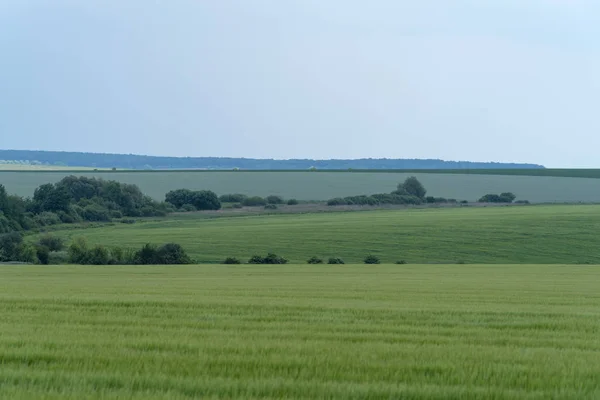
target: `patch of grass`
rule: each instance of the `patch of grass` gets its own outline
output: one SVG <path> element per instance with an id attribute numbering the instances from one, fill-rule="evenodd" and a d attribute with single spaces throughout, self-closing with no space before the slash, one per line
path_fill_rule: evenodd
<path id="1" fill-rule="evenodd" d="M 600 270 L 597 266 L 387 266 L 216 266 L 172 267 L 51 267 L 3 266 L 0 270 L 0 397 L 10 399 L 87 399 L 300 398 L 362 399 L 373 398 L 458 399 L 599 399 L 600 345 L 598 338 L 600 301 L 597 292 Z"/>
<path id="2" fill-rule="evenodd" d="M 137 248 L 147 243 L 164 243 L 165 239 L 182 245 L 191 257 L 201 263 L 219 263 L 228 256 L 246 260 L 253 255 L 273 252 L 297 263 L 303 263 L 316 253 L 325 258 L 338 256 L 350 263 L 362 263 L 366 254 L 374 254 L 389 262 L 395 260 L 407 260 L 411 263 L 476 263 L 562 263 L 569 264 L 585 262 L 600 263 L 600 206 L 592 205 L 551 206 L 427 209 L 385 210 L 376 211 L 227 217 L 209 219 L 201 214 L 191 214 L 181 218 L 157 220 L 130 225 L 122 224 L 105 225 L 97 228 L 60 231 L 52 233 L 68 241 L 75 237 L 85 236 L 89 243 Z M 35 234 L 28 239 L 36 240 Z"/>

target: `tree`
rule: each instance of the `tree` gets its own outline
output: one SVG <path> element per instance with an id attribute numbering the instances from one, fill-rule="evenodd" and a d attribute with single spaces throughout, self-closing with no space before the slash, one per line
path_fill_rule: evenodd
<path id="1" fill-rule="evenodd" d="M 394 194 L 405 195 L 411 195 L 419 198 L 424 199 L 427 192 L 423 185 L 419 182 L 417 178 L 413 176 L 406 179 L 403 183 L 398 186 L 398 190 Z"/>
<path id="2" fill-rule="evenodd" d="M 503 192 L 505 193 L 501 193 L 500 196 L 503 201 L 501 202 L 511 203 L 516 199 L 516 195 L 511 192 Z"/>
<path id="3" fill-rule="evenodd" d="M 165 201 L 172 204 L 177 208 L 181 208 L 185 204 L 192 204 L 193 195 L 193 191 L 186 189 L 180 189 L 176 190 L 170 191 L 165 195 Z"/>
<path id="4" fill-rule="evenodd" d="M 206 190 L 194 192 L 191 204 L 195 206 L 197 210 L 219 210 L 221 207 L 221 203 L 218 197 L 214 192 Z"/>

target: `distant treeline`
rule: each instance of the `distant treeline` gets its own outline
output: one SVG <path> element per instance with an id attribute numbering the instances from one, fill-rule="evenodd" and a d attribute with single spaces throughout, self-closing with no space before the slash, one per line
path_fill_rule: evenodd
<path id="1" fill-rule="evenodd" d="M 201 157 L 162 157 L 137 155 L 42 151 L 14 150 L 0 150 L 0 160 L 17 160 L 29 163 L 46 165 L 79 167 L 110 168 L 147 170 L 152 169 L 231 169 L 254 170 L 307 170 L 312 168 L 321 169 L 490 169 L 543 169 L 542 165 L 528 164 L 484 162 L 455 161 L 412 159 L 374 159 L 326 160 L 296 159 L 286 160 L 237 158 Z"/>

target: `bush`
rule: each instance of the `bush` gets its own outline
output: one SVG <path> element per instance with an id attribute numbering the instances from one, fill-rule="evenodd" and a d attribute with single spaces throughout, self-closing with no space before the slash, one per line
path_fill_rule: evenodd
<path id="1" fill-rule="evenodd" d="M 192 212 L 197 211 L 196 207 L 194 205 L 190 204 L 183 204 L 179 209 L 180 212 Z"/>
<path id="2" fill-rule="evenodd" d="M 267 197 L 266 200 L 268 204 L 284 204 L 284 200 L 282 197 L 274 195 L 271 195 Z"/>
<path id="3" fill-rule="evenodd" d="M 226 194 L 221 196 L 220 195 L 219 200 L 223 203 L 240 203 L 244 201 L 244 200 L 248 198 L 249 197 L 243 194 Z"/>
<path id="4" fill-rule="evenodd" d="M 327 201 L 327 203 L 328 206 L 336 206 L 347 205 L 347 203 L 345 199 L 341 198 L 334 198 Z"/>
<path id="5" fill-rule="evenodd" d="M 88 264 L 88 253 L 89 249 L 88 248 L 87 241 L 83 238 L 75 238 L 71 244 L 68 249 L 68 254 L 69 262 L 73 264 L 79 264 L 83 265 Z"/>
<path id="6" fill-rule="evenodd" d="M 264 198 L 257 196 L 253 196 L 255 197 L 249 197 L 243 200 L 242 203 L 243 205 L 249 207 L 264 206 L 268 203 L 267 202 Z"/>
<path id="7" fill-rule="evenodd" d="M 197 210 L 217 210 L 221 209 L 221 203 L 218 197 L 215 193 L 211 191 L 205 190 L 201 191 L 194 192 L 191 204 L 195 206 Z"/>
<path id="8" fill-rule="evenodd" d="M 268 253 L 266 257 L 262 257 L 256 255 L 250 258 L 251 259 L 247 262 L 250 264 L 287 264 L 288 260 L 282 257 L 278 256 L 273 253 Z"/>
<path id="9" fill-rule="evenodd" d="M 193 191 L 186 189 L 179 189 L 168 192 L 165 196 L 165 201 L 173 205 L 177 209 L 181 209 L 186 204 L 191 204 L 198 210 L 217 210 L 221 208 L 221 202 L 215 192 L 205 190 L 199 191 Z"/>
<path id="10" fill-rule="evenodd" d="M 111 220 L 108 210 L 100 206 L 101 205 L 92 204 L 84 207 L 82 216 L 84 220 L 94 222 L 105 222 Z"/>
<path id="11" fill-rule="evenodd" d="M 107 265 L 111 263 L 111 258 L 109 250 L 105 247 L 100 245 L 95 245 L 89 252 L 87 257 L 86 264 L 97 265 Z"/>
<path id="12" fill-rule="evenodd" d="M 37 225 L 40 226 L 49 226 L 56 225 L 61 223 L 61 221 L 59 217 L 56 213 L 52 212 L 45 211 L 35 216 L 34 215 L 34 220 Z"/>
<path id="13" fill-rule="evenodd" d="M 299 204 L 298 200 L 294 199 L 290 199 L 289 201 L 288 199 L 287 205 L 294 206 L 292 205 L 297 205 Z"/>
<path id="14" fill-rule="evenodd" d="M 514 204 L 529 204 L 531 203 L 527 200 L 519 200 L 514 202 L 516 203 Z"/>
<path id="15" fill-rule="evenodd" d="M 333 264 L 331 265 L 338 264 L 345 264 L 344 260 L 338 257 L 333 257 L 328 259 L 328 264 Z"/>
<path id="16" fill-rule="evenodd" d="M 407 261 L 406 260 L 400 260 L 395 263 L 399 265 L 403 265 L 407 264 Z"/>
<path id="17" fill-rule="evenodd" d="M 49 264 L 50 250 L 45 246 L 37 246 L 36 249 L 36 255 L 38 260 L 40 264 L 44 265 L 48 265 Z"/>
<path id="18" fill-rule="evenodd" d="M 275 204 L 267 204 L 263 207 L 265 208 L 263 209 L 274 210 L 278 209 L 278 206 Z"/>
<path id="19" fill-rule="evenodd" d="M 59 251 L 57 252 L 50 252 L 49 257 L 48 263 L 51 265 L 59 265 L 68 264 L 69 262 L 69 257 L 68 252 L 64 251 Z"/>
<path id="20" fill-rule="evenodd" d="M 191 264 L 192 261 L 180 244 L 173 243 L 168 243 L 158 248 L 156 255 L 157 257 L 157 263 L 167 265 L 187 264 Z"/>
<path id="21" fill-rule="evenodd" d="M 124 218 L 120 220 L 121 223 L 126 224 L 132 224 L 136 223 L 136 220 L 132 218 Z"/>
<path id="22" fill-rule="evenodd" d="M 513 193 L 507 192 L 499 195 L 495 194 L 487 194 L 479 199 L 479 202 L 486 203 L 511 203 L 515 200 L 516 196 Z"/>
<path id="23" fill-rule="evenodd" d="M 121 211 L 117 210 L 111 210 L 109 214 L 110 216 L 110 218 L 114 218 L 118 219 L 123 217 L 123 213 Z"/>
<path id="24" fill-rule="evenodd" d="M 264 264 L 264 257 L 258 255 L 254 255 L 249 259 L 248 264 Z"/>
<path id="25" fill-rule="evenodd" d="M 367 255 L 369 256 L 365 257 L 364 262 L 366 264 L 380 264 L 380 258 L 374 255 Z"/>
<path id="26" fill-rule="evenodd" d="M 38 245 L 48 248 L 49 252 L 54 252 L 64 250 L 65 246 L 63 239 L 59 237 L 53 236 L 48 234 L 41 237 L 38 242 Z"/>
<path id="27" fill-rule="evenodd" d="M 320 257 L 313 256 L 306 262 L 309 264 L 323 264 L 323 259 L 319 258 Z"/>
<path id="28" fill-rule="evenodd" d="M 236 265 L 241 264 L 241 261 L 238 259 L 234 257 L 227 257 L 223 262 L 223 264 Z"/>

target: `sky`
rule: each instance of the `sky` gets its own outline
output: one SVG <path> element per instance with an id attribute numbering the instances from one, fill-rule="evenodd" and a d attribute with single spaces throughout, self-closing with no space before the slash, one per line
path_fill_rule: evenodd
<path id="1" fill-rule="evenodd" d="M 0 148 L 125 153 L 173 156 L 218 156 L 264 158 L 436 158 L 448 160 L 530 162 L 552 167 L 600 167 L 600 2 L 595 0 L 88 0 L 0 0 Z"/>

